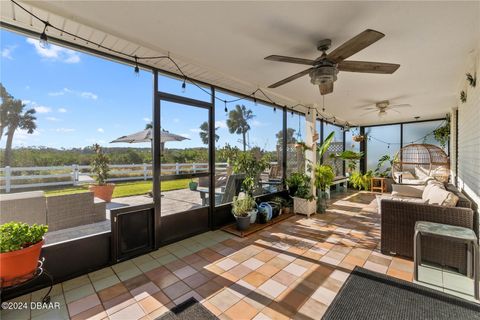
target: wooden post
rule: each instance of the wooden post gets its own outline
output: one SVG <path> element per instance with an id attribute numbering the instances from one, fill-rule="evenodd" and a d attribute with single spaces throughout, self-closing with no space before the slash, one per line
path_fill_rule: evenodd
<path id="1" fill-rule="evenodd" d="M 147 179 L 147 164 L 145 163 L 143 163 L 143 169 L 144 181 L 148 180 Z"/>
<path id="2" fill-rule="evenodd" d="M 179 163 L 176 163 L 175 165 L 175 169 L 176 175 L 179 175 L 180 171 Z"/>

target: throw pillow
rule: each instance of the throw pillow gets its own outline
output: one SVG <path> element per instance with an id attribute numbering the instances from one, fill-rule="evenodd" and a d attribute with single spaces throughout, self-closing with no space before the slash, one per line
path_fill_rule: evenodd
<path id="1" fill-rule="evenodd" d="M 397 184 L 393 184 L 392 187 L 392 196 L 402 196 L 407 197 L 422 198 L 423 193 L 425 188 L 425 186 L 419 185 L 413 185 Z"/>
<path id="2" fill-rule="evenodd" d="M 442 204 L 443 206 L 450 207 L 455 207 L 457 204 L 459 200 L 459 197 L 453 193 L 451 192 L 447 192 L 449 193 L 447 197 Z"/>
<path id="3" fill-rule="evenodd" d="M 432 186 L 427 195 L 427 198 L 428 204 L 438 205 L 442 205 L 447 198 L 450 193 L 444 189 L 441 188 L 435 185 L 433 186 Z M 423 200 L 423 195 L 422 198 Z"/>

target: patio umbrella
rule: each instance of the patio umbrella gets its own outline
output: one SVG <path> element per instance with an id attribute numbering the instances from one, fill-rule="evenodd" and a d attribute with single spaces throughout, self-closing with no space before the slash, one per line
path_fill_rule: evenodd
<path id="1" fill-rule="evenodd" d="M 152 136 L 152 129 L 150 128 L 139 132 L 124 136 L 117 138 L 109 143 L 134 143 L 151 142 L 153 137 Z M 161 143 L 172 141 L 180 141 L 188 139 L 188 138 L 163 130 L 161 132 Z"/>

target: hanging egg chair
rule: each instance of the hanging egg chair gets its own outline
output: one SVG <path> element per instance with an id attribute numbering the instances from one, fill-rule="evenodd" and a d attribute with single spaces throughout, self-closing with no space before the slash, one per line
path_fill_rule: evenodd
<path id="1" fill-rule="evenodd" d="M 450 174 L 450 163 L 449 158 L 442 148 L 431 144 L 409 144 L 400 149 L 395 156 L 392 167 L 392 176 L 395 180 L 396 183 L 411 184 L 423 184 L 431 177 L 432 177 L 441 182 L 447 182 Z"/>

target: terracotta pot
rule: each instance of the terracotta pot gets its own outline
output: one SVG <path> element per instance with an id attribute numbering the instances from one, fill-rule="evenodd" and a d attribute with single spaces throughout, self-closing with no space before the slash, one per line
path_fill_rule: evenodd
<path id="1" fill-rule="evenodd" d="M 89 190 L 94 193 L 94 196 L 103 200 L 107 202 L 111 202 L 112 196 L 115 186 L 115 184 L 107 184 L 103 185 L 91 185 L 89 186 Z"/>
<path id="2" fill-rule="evenodd" d="M 37 268 L 40 255 L 44 240 L 41 241 L 24 249 L 5 253 L 0 253 L 0 278 L 2 278 L 2 287 L 10 286 L 17 283 L 26 281 L 33 277 L 34 272 Z"/>

